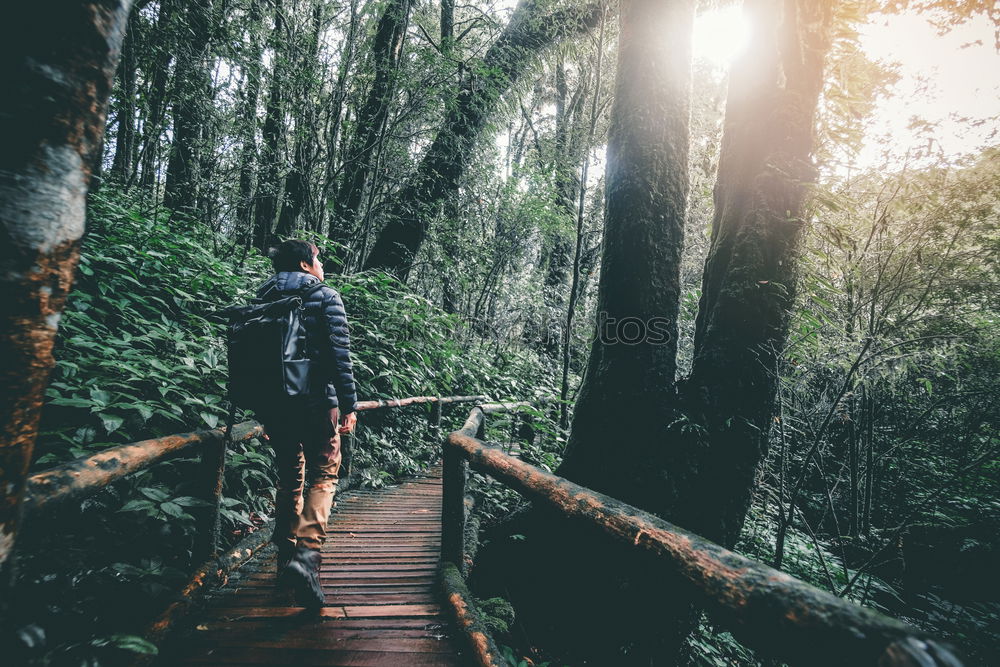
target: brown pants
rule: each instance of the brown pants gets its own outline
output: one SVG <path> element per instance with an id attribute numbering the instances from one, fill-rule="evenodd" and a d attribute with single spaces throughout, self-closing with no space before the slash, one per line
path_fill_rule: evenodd
<path id="1" fill-rule="evenodd" d="M 341 461 L 340 436 L 337 430 L 339 412 L 337 408 L 326 410 L 310 410 L 306 408 L 296 408 L 265 420 L 266 430 L 275 453 L 278 476 L 273 541 L 278 546 L 286 545 L 320 549 L 326 539 L 326 528 L 339 481 L 338 477 Z M 304 491 L 307 480 L 309 489 Z"/>

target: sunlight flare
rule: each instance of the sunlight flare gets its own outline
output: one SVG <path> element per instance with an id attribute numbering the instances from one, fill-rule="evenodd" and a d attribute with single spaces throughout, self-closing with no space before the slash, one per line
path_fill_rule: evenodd
<path id="1" fill-rule="evenodd" d="M 693 40 L 693 57 L 706 60 L 719 68 L 727 68 L 746 46 L 750 35 L 750 25 L 739 6 L 731 6 L 702 12 L 695 20 Z"/>

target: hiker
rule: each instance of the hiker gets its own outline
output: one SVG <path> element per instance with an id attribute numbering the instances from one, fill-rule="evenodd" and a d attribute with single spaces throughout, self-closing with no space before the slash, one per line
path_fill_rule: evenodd
<path id="1" fill-rule="evenodd" d="M 257 297 L 265 301 L 286 297 L 297 292 L 303 295 L 299 318 L 309 362 L 307 394 L 257 409 L 275 453 L 278 476 L 275 524 L 272 540 L 277 546 L 279 583 L 297 589 L 302 604 L 315 609 L 323 605 L 323 592 L 319 582 L 320 550 L 326 538 L 326 527 L 336 491 L 341 460 L 340 435 L 353 431 L 356 421 L 356 393 L 349 351 L 348 325 L 342 300 L 335 290 L 323 284 L 324 272 L 315 244 L 300 240 L 287 240 L 271 250 L 271 259 L 276 274 L 260 287 Z M 309 488 L 303 493 L 305 481 Z"/>

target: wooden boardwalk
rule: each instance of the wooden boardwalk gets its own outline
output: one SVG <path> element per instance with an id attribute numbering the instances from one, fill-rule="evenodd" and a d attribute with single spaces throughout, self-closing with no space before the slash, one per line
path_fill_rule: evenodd
<path id="1" fill-rule="evenodd" d="M 301 608 L 292 606 L 291 596 L 275 586 L 275 554 L 271 547 L 241 569 L 208 602 L 205 610 L 193 618 L 190 631 L 173 643 L 160 664 L 216 665 L 447 666 L 463 664 L 459 641 L 437 596 L 436 574 L 439 558 L 441 506 L 441 468 L 435 467 L 424 476 L 408 479 L 398 486 L 376 491 L 349 491 L 339 496 L 329 526 L 328 540 L 324 548 L 321 579 L 327 598 L 319 614 L 306 616 Z"/>

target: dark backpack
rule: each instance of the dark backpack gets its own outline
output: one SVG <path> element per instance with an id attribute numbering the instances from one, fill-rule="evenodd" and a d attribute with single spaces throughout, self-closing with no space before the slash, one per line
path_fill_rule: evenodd
<path id="1" fill-rule="evenodd" d="M 235 406 L 260 412 L 262 408 L 281 405 L 297 397 L 306 397 L 309 392 L 309 376 L 311 361 L 306 355 L 306 331 L 301 319 L 303 304 L 308 295 L 322 287 L 323 283 L 309 285 L 290 295 L 274 299 L 254 299 L 247 305 L 229 307 L 219 312 L 229 320 L 227 331 L 230 400 Z"/>

